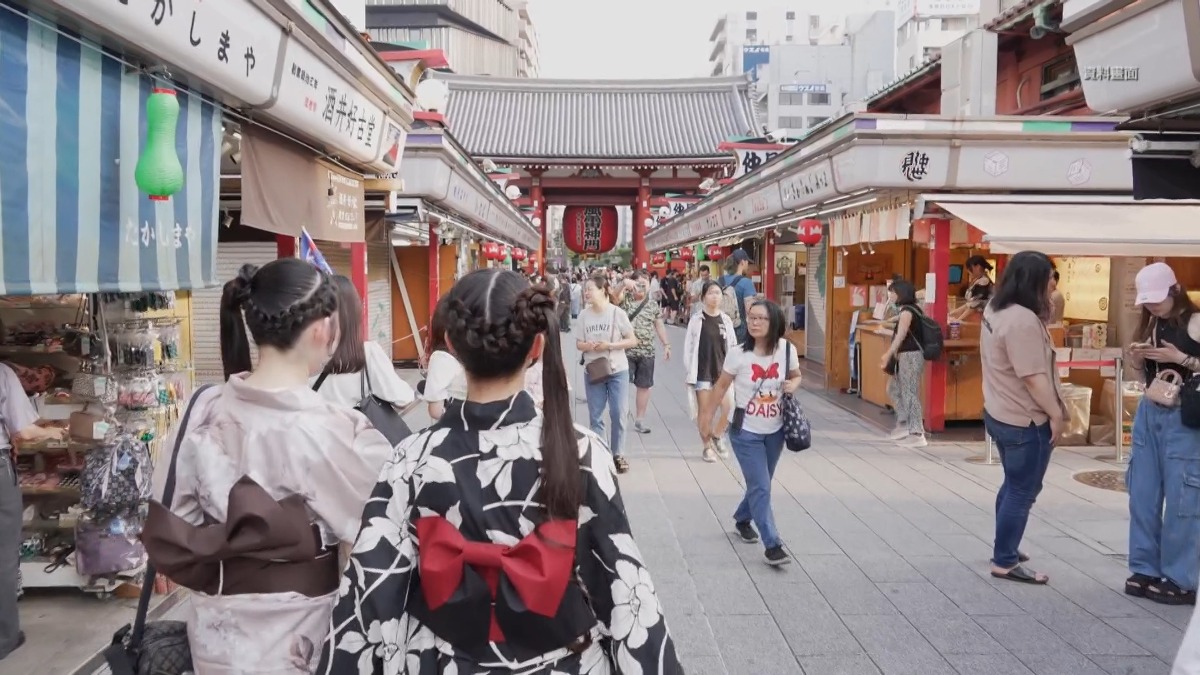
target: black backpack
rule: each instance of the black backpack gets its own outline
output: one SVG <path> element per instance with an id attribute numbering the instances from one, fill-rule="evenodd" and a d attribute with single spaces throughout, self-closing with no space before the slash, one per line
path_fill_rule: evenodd
<path id="1" fill-rule="evenodd" d="M 921 349 L 924 359 L 928 361 L 937 360 L 942 354 L 944 350 L 944 338 L 942 330 L 939 324 L 920 310 L 914 307 L 913 312 L 916 321 L 910 326 L 910 330 Z"/>

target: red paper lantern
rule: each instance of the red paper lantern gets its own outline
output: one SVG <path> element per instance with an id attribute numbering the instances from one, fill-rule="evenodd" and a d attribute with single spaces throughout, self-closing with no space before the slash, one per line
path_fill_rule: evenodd
<path id="1" fill-rule="evenodd" d="M 694 253 L 691 247 L 680 248 L 678 256 L 681 261 L 685 262 L 691 262 L 694 258 Z"/>
<path id="2" fill-rule="evenodd" d="M 564 209 L 563 220 L 563 237 L 566 247 L 573 252 L 583 255 L 601 254 L 611 250 L 616 246 L 618 230 L 618 214 L 615 206 L 569 206 Z"/>
<path id="3" fill-rule="evenodd" d="M 499 260 L 503 259 L 503 251 L 501 247 L 498 243 L 491 241 L 487 241 L 482 246 L 483 257 L 487 260 Z"/>
<path id="4" fill-rule="evenodd" d="M 521 261 L 525 260 L 527 257 L 527 253 L 525 249 L 517 248 L 513 250 L 512 256 L 514 260 Z"/>
<path id="5" fill-rule="evenodd" d="M 664 266 L 666 263 L 666 255 L 660 252 L 652 255 L 651 260 L 651 264 L 654 266 Z"/>
<path id="6" fill-rule="evenodd" d="M 822 238 L 822 221 L 815 219 L 803 219 L 799 223 L 796 229 L 798 236 L 798 241 L 806 246 L 814 246 L 820 242 Z"/>
<path id="7" fill-rule="evenodd" d="M 712 244 L 707 247 L 705 252 L 708 259 L 714 261 L 720 260 L 725 255 L 723 250 L 718 244 Z"/>

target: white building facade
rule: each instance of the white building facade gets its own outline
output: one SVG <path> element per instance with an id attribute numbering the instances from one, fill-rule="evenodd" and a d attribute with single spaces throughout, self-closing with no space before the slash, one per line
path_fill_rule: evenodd
<path id="1" fill-rule="evenodd" d="M 365 0 L 366 29 L 374 42 L 411 45 L 416 48 L 439 49 L 445 53 L 452 69 L 460 74 L 508 77 L 535 77 L 540 69 L 537 34 L 528 7 L 528 0 L 509 1 L 501 0 Z"/>
<path id="2" fill-rule="evenodd" d="M 908 72 L 939 54 L 943 47 L 990 20 L 998 14 L 999 0 L 897 0 L 895 8 L 895 27 L 896 67 L 899 72 Z"/>

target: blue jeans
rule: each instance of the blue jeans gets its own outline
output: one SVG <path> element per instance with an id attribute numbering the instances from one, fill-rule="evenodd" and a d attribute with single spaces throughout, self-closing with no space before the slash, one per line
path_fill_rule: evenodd
<path id="1" fill-rule="evenodd" d="M 750 432 L 743 430 L 735 431 L 731 429 L 729 433 L 730 444 L 741 469 L 746 485 L 744 497 L 735 511 L 734 518 L 736 522 L 753 522 L 757 528 L 765 548 L 772 548 L 782 544 L 775 522 L 771 502 L 771 489 L 774 472 L 779 461 L 784 443 L 783 430 L 767 435 Z"/>
<path id="2" fill-rule="evenodd" d="M 628 371 L 620 371 L 602 382 L 586 384 L 586 393 L 589 416 L 590 429 L 599 436 L 603 435 L 604 428 L 602 416 L 607 405 L 610 421 L 610 439 L 609 448 L 614 457 L 623 456 L 623 443 L 626 431 L 625 422 L 629 382 Z"/>
<path id="3" fill-rule="evenodd" d="M 1184 590 L 1197 590 L 1200 564 L 1200 431 L 1182 426 L 1178 408 L 1166 408 L 1144 399 L 1139 405 L 1133 424 L 1131 456 L 1125 480 L 1129 494 L 1130 527 L 1129 532 L 1129 572 L 1170 580 Z"/>
<path id="4" fill-rule="evenodd" d="M 1019 563 L 1018 549 L 1026 528 L 1031 509 L 1041 491 L 1052 453 L 1050 423 L 1020 427 L 1000 422 L 985 413 L 985 429 L 997 447 L 1004 473 L 1004 480 L 997 494 L 995 506 L 995 536 L 992 563 L 1001 568 L 1011 568 Z"/>

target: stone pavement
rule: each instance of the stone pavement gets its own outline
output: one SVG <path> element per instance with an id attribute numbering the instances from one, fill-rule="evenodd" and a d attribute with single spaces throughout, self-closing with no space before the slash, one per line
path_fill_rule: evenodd
<path id="1" fill-rule="evenodd" d="M 982 444 L 936 443 L 924 449 L 899 448 L 849 413 L 808 392 L 801 397 L 814 426 L 814 448 L 800 454 L 786 453 L 778 468 L 773 496 L 778 525 L 797 563 L 776 569 L 762 563 L 761 546 L 743 544 L 731 534 L 731 514 L 742 493 L 741 475 L 734 461 L 704 464 L 687 410 L 681 361 L 660 361 L 646 436 L 630 433 L 628 454 L 633 470 L 619 480 L 636 538 L 650 569 L 688 675 L 749 675 L 1166 675 L 1192 608 L 1169 608 L 1122 595 L 1127 518 L 1124 494 L 1088 487 L 1072 479 L 1073 473 L 1114 467 L 1093 458 L 1112 449 L 1062 449 L 1056 452 L 1022 548 L 1034 558 L 1031 566 L 1050 575 L 1050 586 L 1035 587 L 991 579 L 988 574 L 994 495 L 1002 477 L 999 467 L 971 464 L 965 458 L 982 453 Z M 576 391 L 582 392 L 583 377 L 570 339 L 566 355 Z M 422 406 L 408 416 L 414 429 L 429 423 Z M 576 403 L 576 421 L 586 424 L 586 404 Z M 668 328 L 673 343 L 682 346 L 683 329 Z M 106 627 L 94 638 L 99 646 L 112 628 Z M 410 371 L 401 374 L 414 384 L 420 375 Z"/>
<path id="2" fill-rule="evenodd" d="M 1050 586 L 1036 587 L 993 579 L 988 575 L 995 491 L 1003 477 L 999 467 L 967 463 L 967 456 L 982 454 L 982 445 L 933 444 L 923 449 L 900 448 L 854 417 L 809 392 L 801 397 L 814 426 L 814 448 L 800 454 L 786 453 L 777 471 L 773 497 L 778 526 L 797 563 L 776 569 L 763 564 L 761 545 L 744 545 L 731 533 L 731 515 L 742 494 L 742 480 L 735 462 L 703 463 L 687 410 L 682 362 L 663 363 L 660 355 L 647 435 L 631 434 L 628 454 L 633 470 L 619 480 L 638 543 L 649 566 L 688 675 L 712 674 L 901 675 L 1086 675 L 1166 675 L 1191 612 L 1128 597 L 1122 594 L 1127 521 L 1125 495 L 1086 486 L 1071 479 L 1077 471 L 1114 468 L 1095 459 L 1106 449 L 1057 450 L 1022 548 L 1034 558 L 1030 566 L 1051 576 Z M 568 350 L 576 389 L 583 383 L 572 342 Z M 669 328 L 673 343 L 682 346 L 683 329 Z M 576 418 L 586 424 L 586 405 L 579 403 Z"/>

